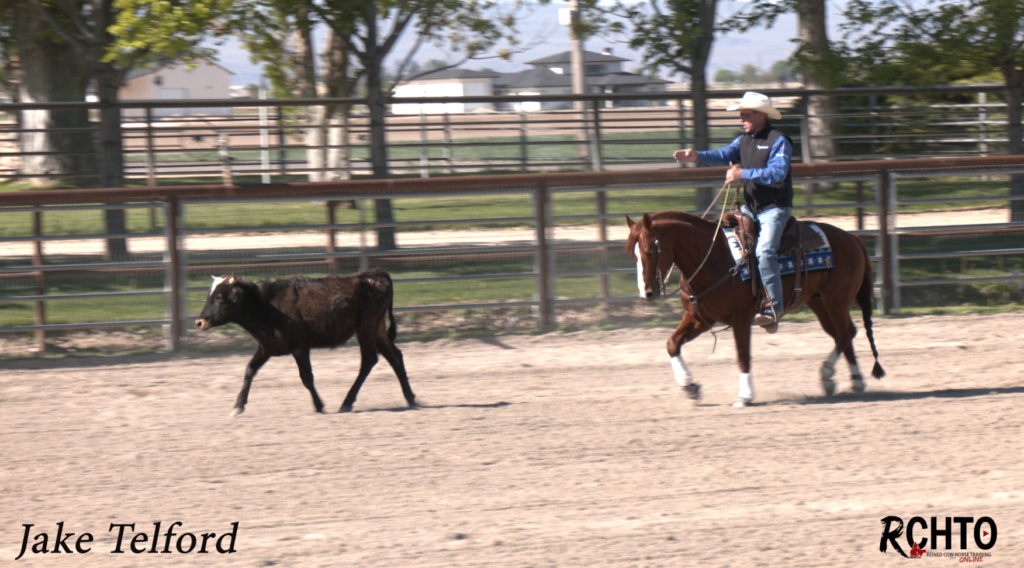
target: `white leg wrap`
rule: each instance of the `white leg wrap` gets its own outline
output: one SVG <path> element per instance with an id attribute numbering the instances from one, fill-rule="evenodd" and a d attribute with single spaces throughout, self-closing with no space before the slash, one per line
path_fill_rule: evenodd
<path id="1" fill-rule="evenodd" d="M 861 374 L 860 370 L 858 365 L 854 364 L 850 364 L 850 370 L 851 376 L 860 376 Z"/>
<path id="2" fill-rule="evenodd" d="M 646 299 L 645 285 L 644 280 L 642 259 L 638 242 L 634 249 L 634 253 L 637 259 L 637 282 L 640 299 Z"/>
<path id="3" fill-rule="evenodd" d="M 837 349 L 834 349 L 823 364 L 820 370 L 820 376 L 823 381 L 831 379 L 834 375 L 834 368 L 835 364 L 841 352 Z"/>
<path id="4" fill-rule="evenodd" d="M 693 377 L 686 365 L 680 353 L 677 355 L 670 358 L 670 362 L 674 373 L 675 379 L 680 386 L 686 386 L 693 383 Z"/>
<path id="5" fill-rule="evenodd" d="M 739 373 L 739 387 L 738 398 L 751 403 L 754 399 L 755 395 L 751 373 Z"/>
<path id="6" fill-rule="evenodd" d="M 832 351 L 828 357 L 827 361 L 834 366 L 838 359 L 841 353 L 837 348 Z"/>

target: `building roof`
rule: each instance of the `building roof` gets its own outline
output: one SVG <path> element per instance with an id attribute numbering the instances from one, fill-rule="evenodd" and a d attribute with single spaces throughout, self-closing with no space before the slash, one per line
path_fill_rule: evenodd
<path id="1" fill-rule="evenodd" d="M 589 86 L 607 86 L 630 85 L 655 84 L 669 84 L 672 82 L 658 78 L 652 78 L 628 72 L 618 72 L 598 75 L 588 75 L 585 82 Z"/>
<path id="2" fill-rule="evenodd" d="M 608 54 L 599 53 L 583 50 L 584 63 L 622 62 L 630 60 Z M 566 51 L 525 63 L 529 65 L 543 65 L 563 63 L 569 64 L 571 60 L 571 51 Z"/>
<path id="3" fill-rule="evenodd" d="M 501 74 L 493 71 L 485 70 L 474 70 L 454 68 L 450 68 L 432 72 L 417 76 L 412 81 L 440 80 L 445 79 L 461 79 L 484 78 L 498 78 Z"/>
<path id="4" fill-rule="evenodd" d="M 543 67 L 535 67 L 530 69 L 514 73 L 503 74 L 495 80 L 495 88 L 523 88 L 546 87 L 571 87 L 571 76 L 557 73 Z"/>

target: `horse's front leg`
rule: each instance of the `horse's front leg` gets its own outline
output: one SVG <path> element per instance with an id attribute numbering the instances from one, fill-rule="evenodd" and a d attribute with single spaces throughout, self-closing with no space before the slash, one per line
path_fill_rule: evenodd
<path id="1" fill-rule="evenodd" d="M 750 354 L 751 338 L 751 327 L 748 319 L 733 322 L 733 332 L 736 345 L 739 370 L 739 391 L 733 406 L 738 407 L 745 407 L 753 402 L 755 395 L 751 372 L 751 358 Z"/>
<path id="2" fill-rule="evenodd" d="M 682 388 L 688 398 L 695 401 L 700 401 L 700 385 L 694 382 L 693 377 L 686 365 L 681 354 L 681 346 L 685 343 L 692 340 L 708 329 L 707 325 L 687 310 L 680 324 L 667 342 L 667 350 L 676 381 Z"/>

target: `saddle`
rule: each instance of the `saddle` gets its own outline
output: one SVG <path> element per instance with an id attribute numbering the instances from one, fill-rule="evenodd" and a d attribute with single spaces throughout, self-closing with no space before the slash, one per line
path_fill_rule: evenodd
<path id="1" fill-rule="evenodd" d="M 802 290 L 800 266 L 804 266 L 804 279 L 809 269 L 804 261 L 805 252 L 823 247 L 825 242 L 818 233 L 805 222 L 797 220 L 794 216 L 790 216 L 783 231 L 777 254 L 789 254 L 794 257 L 797 268 L 795 272 L 795 284 L 792 297 L 785 307 L 786 312 L 799 298 Z M 751 281 L 753 295 L 760 299 L 759 305 L 762 310 L 771 305 L 760 279 L 757 258 L 754 252 L 759 234 L 759 224 L 752 218 L 741 211 L 736 203 L 734 209 L 725 213 L 722 222 L 723 226 L 733 228 L 741 247 L 742 257 L 750 264 L 752 276 Z"/>

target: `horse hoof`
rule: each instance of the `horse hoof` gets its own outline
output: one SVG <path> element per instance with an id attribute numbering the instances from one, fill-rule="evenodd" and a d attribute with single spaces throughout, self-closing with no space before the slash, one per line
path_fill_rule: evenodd
<path id="1" fill-rule="evenodd" d="M 344 405 L 340 408 L 339 413 L 347 413 L 352 411 L 352 406 L 348 405 Z"/>
<path id="2" fill-rule="evenodd" d="M 245 412 L 244 411 L 244 407 L 237 407 L 232 410 L 232 411 L 228 417 L 232 417 L 240 415 Z"/>
<path id="3" fill-rule="evenodd" d="M 740 408 L 746 407 L 752 404 L 753 400 L 740 397 L 737 397 L 733 403 L 733 407 Z"/>
<path id="4" fill-rule="evenodd" d="M 835 371 L 834 367 L 824 363 L 820 369 L 820 376 L 823 381 L 831 379 L 834 375 Z"/>
<path id="5" fill-rule="evenodd" d="M 858 376 L 852 379 L 852 390 L 857 393 L 863 393 L 865 390 L 865 384 L 862 378 Z"/>
<path id="6" fill-rule="evenodd" d="M 697 402 L 701 401 L 701 385 L 695 383 L 691 383 L 682 387 L 682 389 L 687 399 Z"/>
<path id="7" fill-rule="evenodd" d="M 835 381 L 828 379 L 824 379 L 820 382 L 825 392 L 826 396 L 831 396 L 835 393 L 836 385 Z"/>

